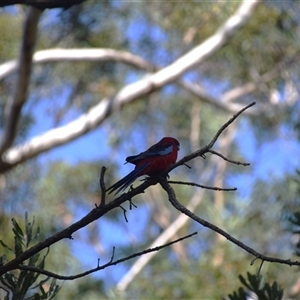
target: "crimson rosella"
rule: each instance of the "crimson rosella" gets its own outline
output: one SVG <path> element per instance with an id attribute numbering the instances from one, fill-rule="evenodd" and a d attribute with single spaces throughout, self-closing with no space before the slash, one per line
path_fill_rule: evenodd
<path id="1" fill-rule="evenodd" d="M 110 193 L 116 190 L 118 191 L 114 194 L 118 194 L 121 191 L 123 191 L 135 181 L 139 177 L 143 175 L 153 176 L 158 174 L 164 171 L 171 165 L 175 163 L 177 159 L 177 154 L 180 148 L 180 144 L 175 138 L 169 137 L 165 137 L 159 141 L 159 142 L 140 154 L 132 156 L 126 157 L 126 163 L 131 163 L 135 165 L 135 169 L 122 179 L 111 186 L 106 190 Z"/>

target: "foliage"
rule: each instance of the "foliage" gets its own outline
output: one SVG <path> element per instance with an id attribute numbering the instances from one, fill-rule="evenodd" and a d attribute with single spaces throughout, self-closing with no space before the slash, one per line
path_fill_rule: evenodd
<path id="1" fill-rule="evenodd" d="M 10 299 L 17 300 L 26 299 L 39 300 L 47 300 L 54 299 L 60 289 L 59 285 L 56 284 L 56 279 L 48 277 L 42 276 L 38 273 L 33 272 L 29 272 L 26 270 L 20 270 L 18 273 L 14 272 L 8 272 L 0 277 L 0 281 L 2 285 L 1 288 L 6 294 L 4 298 L 6 300 Z M 23 229 L 13 217 L 12 219 L 12 229 L 14 236 L 14 247 L 12 248 L 7 245 L 3 240 L 0 240 L 1 246 L 13 254 L 17 257 L 35 243 L 40 240 L 40 228 L 35 226 L 35 218 L 33 217 L 32 222 L 29 221 L 27 211 L 25 214 L 25 223 Z M 44 269 L 45 265 L 45 261 L 50 249 L 41 257 L 41 253 L 38 253 L 30 257 L 27 263 L 23 265 Z M 1 265 L 6 264 L 6 255 L 0 257 Z M 42 280 L 41 277 L 45 277 Z"/>
<path id="2" fill-rule="evenodd" d="M 244 300 L 249 299 L 249 297 L 262 300 L 281 300 L 283 296 L 283 291 L 278 285 L 276 281 L 271 285 L 268 283 L 263 284 L 261 276 L 254 275 L 247 272 L 247 279 L 240 275 L 239 274 L 239 279 L 242 284 L 248 289 L 245 290 L 242 286 L 237 291 L 232 294 L 228 295 L 230 300 Z"/>

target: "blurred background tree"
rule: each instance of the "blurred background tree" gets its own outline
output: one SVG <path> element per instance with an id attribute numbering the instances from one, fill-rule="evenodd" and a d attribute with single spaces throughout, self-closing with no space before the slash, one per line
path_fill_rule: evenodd
<path id="1" fill-rule="evenodd" d="M 26 37 L 22 31 L 32 7 L 19 5 L 3 6 L 0 17 L 0 30 L 3 34 L 0 43 L 0 123 L 1 143 L 0 181 L 1 225 L 0 239 L 12 244 L 14 235 L 9 235 L 12 217 L 21 222 L 25 211 L 36 219 L 45 237 L 65 228 L 91 210 L 99 200 L 98 177 L 102 164 L 109 168 L 106 178 L 107 187 L 131 170 L 130 166 L 122 166 L 126 156 L 138 153 L 165 136 L 174 136 L 181 142 L 180 157 L 198 149 L 210 140 L 219 127 L 241 106 L 256 100 L 257 105 L 242 116 L 238 123 L 230 127 L 218 142 L 216 149 L 227 157 L 252 163 L 248 168 L 230 165 L 216 157 L 200 158 L 193 162 L 191 170 L 184 168 L 176 169 L 171 175 L 172 179 L 188 180 L 207 185 L 225 187 L 239 187 L 236 193 L 213 192 L 185 186 L 176 186 L 176 191 L 182 204 L 193 205 L 195 213 L 222 228 L 261 253 L 284 258 L 293 256 L 290 226 L 287 220 L 298 206 L 297 185 L 294 180 L 296 170 L 299 166 L 299 55 L 300 5 L 299 1 L 263 2 L 258 4 L 247 23 L 218 51 L 210 55 L 200 64 L 193 67 L 176 81 L 110 111 L 104 121 L 89 128 L 77 138 L 63 141 L 59 147 L 54 145 L 32 156 L 26 156 L 21 147 L 53 129 L 59 129 L 86 115 L 94 107 L 100 108 L 108 97 L 112 97 L 125 86 L 149 75 L 154 69 L 166 66 L 207 39 L 235 13 L 241 3 L 231 1 L 195 2 L 140 1 L 135 3 L 123 1 L 84 1 L 67 9 L 59 8 L 44 9 L 37 18 L 38 29 L 34 52 L 47 56 L 44 62 L 35 55 L 20 115 L 12 123 L 17 122 L 16 132 L 8 146 L 4 148 L 4 137 L 18 86 L 18 69 L 11 67 L 20 55 L 20 48 Z M 259 264 L 250 267 L 251 257 L 216 234 L 186 219 L 172 237 L 177 237 L 192 230 L 200 232 L 197 236 L 159 252 L 143 266 L 138 259 L 72 282 L 65 282 L 59 292 L 61 299 L 120 298 L 209 298 L 214 299 L 224 297 L 239 286 L 238 274 L 256 273 Z M 114 246 L 118 257 L 146 248 L 157 238 L 164 235 L 180 216 L 168 202 L 159 185 L 148 188 L 145 194 L 133 201 L 138 206 L 128 213 L 128 224 L 124 219 L 122 210 L 112 212 L 74 235 L 74 240 L 61 242 L 50 249 L 45 268 L 60 274 L 72 274 L 94 267 L 99 256 L 102 261 L 109 260 Z M 294 270 L 281 265 L 263 264 L 262 274 L 268 281 L 276 280 L 284 289 L 286 297 L 299 297 L 300 289 Z M 69 51 L 63 58 L 55 57 L 54 52 L 41 52 L 55 49 L 82 49 L 75 60 Z M 90 58 L 89 50 L 103 51 L 103 58 Z M 140 269 L 138 276 L 130 271 L 133 265 Z M 14 153 L 22 153 L 22 158 L 14 161 Z"/>

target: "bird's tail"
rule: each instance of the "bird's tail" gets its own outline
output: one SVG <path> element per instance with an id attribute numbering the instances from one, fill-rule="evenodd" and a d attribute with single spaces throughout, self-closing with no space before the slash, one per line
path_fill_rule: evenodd
<path id="1" fill-rule="evenodd" d="M 105 191 L 109 191 L 109 194 L 116 190 L 117 190 L 115 194 L 115 195 L 122 191 L 123 191 L 135 181 L 140 175 L 141 171 L 142 171 L 149 165 L 147 164 L 144 165 L 138 168 L 136 168 L 126 176 L 119 181 L 114 184 Z"/>

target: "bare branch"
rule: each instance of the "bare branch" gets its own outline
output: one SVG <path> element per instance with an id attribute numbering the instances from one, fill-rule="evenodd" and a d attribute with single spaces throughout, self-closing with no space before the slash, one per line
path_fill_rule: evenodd
<path id="1" fill-rule="evenodd" d="M 104 165 L 101 169 L 101 172 L 99 181 L 101 192 L 101 201 L 100 205 L 103 206 L 105 205 L 106 189 L 104 180 L 104 176 L 107 169 Z"/>
<path id="2" fill-rule="evenodd" d="M 202 86 L 198 84 L 185 81 L 178 81 L 177 84 L 182 87 L 195 96 L 199 98 L 203 101 L 214 105 L 217 107 L 230 112 L 235 113 L 241 109 L 244 104 L 234 103 L 232 101 L 238 98 L 242 97 L 251 93 L 258 89 L 261 85 L 266 83 L 280 76 L 287 63 L 281 62 L 272 70 L 260 76 L 259 81 L 257 82 L 250 82 L 240 86 L 234 88 L 224 93 L 220 98 L 210 95 Z M 247 112 L 248 115 L 255 116 L 260 115 L 265 112 L 269 112 L 271 106 L 269 105 L 261 108 Z"/>
<path id="3" fill-rule="evenodd" d="M 236 120 L 238 116 L 244 112 L 244 111 L 253 106 L 257 103 L 255 102 L 253 102 L 251 103 L 242 109 L 237 113 L 230 119 L 220 128 L 215 136 L 211 142 L 209 143 L 208 148 L 211 149 L 214 145 L 216 141 L 222 132 L 232 123 Z"/>
<path id="4" fill-rule="evenodd" d="M 226 161 L 237 165 L 249 166 L 250 164 L 251 163 L 246 163 L 237 161 L 231 160 L 227 158 L 223 155 L 211 149 L 210 148 L 209 152 L 216 155 L 220 157 Z"/>
<path id="5" fill-rule="evenodd" d="M 160 69 L 142 58 L 141 57 L 128 52 L 105 48 L 96 49 L 49 49 L 36 52 L 33 56 L 32 63 L 37 64 L 64 61 L 62 62 L 85 61 L 98 61 L 96 62 L 106 61 L 121 62 L 148 72 L 157 71 Z M 224 110 L 234 113 L 241 109 L 242 104 L 234 103 L 230 103 L 235 99 L 246 95 L 256 90 L 259 84 L 255 82 L 251 82 L 241 86 L 232 89 L 226 92 L 218 99 L 207 93 L 207 91 L 198 84 L 180 80 L 175 83 L 197 97 L 201 98 L 204 102 L 208 102 Z M 0 65 L 0 80 L 14 73 L 17 69 L 17 61 L 13 60 Z M 264 74 L 260 78 L 260 84 L 268 82 L 280 75 L 280 70 L 283 69 L 284 64 L 280 63 L 273 70 Z M 250 115 L 257 115 L 261 113 L 261 110 L 256 109 L 246 113 Z"/>
<path id="6" fill-rule="evenodd" d="M 151 178 L 146 182 L 145 182 L 133 190 L 118 197 L 113 201 L 108 203 L 104 206 L 99 206 L 90 211 L 90 212 L 80 220 L 74 223 L 68 227 L 61 231 L 53 235 L 41 242 L 35 245 L 28 249 L 12 260 L 1 266 L 0 267 L 0 276 L 11 270 L 16 269 L 18 265 L 22 264 L 26 260 L 30 258 L 33 255 L 49 247 L 54 244 L 63 239 L 68 239 L 72 238 L 72 234 L 82 228 L 105 215 L 109 211 L 120 206 L 123 203 L 129 200 L 135 196 L 141 193 L 148 187 L 157 183 L 157 179 Z"/>
<path id="7" fill-rule="evenodd" d="M 201 85 L 181 80 L 177 82 L 178 85 L 184 88 L 189 92 L 203 101 L 214 105 L 214 106 L 230 112 L 235 113 L 241 109 L 242 104 L 232 102 L 237 99 L 250 94 L 258 89 L 261 89 L 262 86 L 271 81 L 281 76 L 284 76 L 284 72 L 289 66 L 293 64 L 299 60 L 299 51 L 293 54 L 292 58 L 284 61 L 280 61 L 279 63 L 275 65 L 273 69 L 261 75 L 253 82 L 249 82 L 240 86 L 231 89 L 225 92 L 218 99 L 214 96 L 209 94 Z M 256 116 L 264 114 L 270 114 L 270 107 L 272 106 L 272 111 L 283 104 L 277 103 L 273 103 L 270 101 L 265 104 L 260 104 L 260 107 L 255 110 L 248 111 L 247 114 Z"/>
<path id="8" fill-rule="evenodd" d="M 161 69 L 148 62 L 141 57 L 128 52 L 105 48 L 96 49 L 49 49 L 36 52 L 33 56 L 32 63 L 35 64 L 55 62 L 92 61 L 98 61 L 96 62 L 106 61 L 121 62 L 146 71 L 151 72 L 160 70 Z M 242 108 L 242 104 L 232 103 L 233 100 L 249 94 L 257 89 L 262 83 L 266 83 L 274 79 L 280 75 L 282 69 L 285 69 L 285 63 L 279 63 L 274 69 L 262 75 L 259 82 L 251 82 L 232 89 L 226 92 L 218 99 L 211 95 L 202 87 L 198 84 L 180 80 L 176 81 L 176 84 L 185 89 L 192 94 L 204 101 L 224 110 L 235 113 Z M 0 80 L 14 73 L 17 69 L 17 61 L 13 60 L 0 65 Z M 246 114 L 253 115 L 258 115 L 262 113 L 261 107 L 260 109 L 250 111 Z"/>
<path id="9" fill-rule="evenodd" d="M 192 219 L 203 226 L 209 228 L 223 236 L 230 241 L 239 247 L 243 249 L 252 255 L 256 258 L 264 261 L 273 262 L 288 265 L 290 266 L 295 265 L 300 266 L 300 261 L 293 261 L 289 259 L 283 259 L 266 256 L 261 254 L 253 249 L 242 242 L 236 239 L 229 234 L 225 231 L 211 223 L 199 217 L 192 212 L 184 206 L 179 203 L 176 197 L 176 195 L 172 187 L 170 186 L 165 177 L 160 177 L 159 182 L 164 190 L 167 192 L 170 203 L 178 210 Z"/>
<path id="10" fill-rule="evenodd" d="M 178 181 L 174 181 L 168 180 L 168 183 L 171 184 L 178 184 L 182 185 L 195 186 L 206 189 L 220 191 L 235 191 L 238 189 L 236 188 L 225 188 L 215 187 L 207 186 L 199 184 L 192 182 Z"/>
<path id="11" fill-rule="evenodd" d="M 33 54 L 36 40 L 38 23 L 41 12 L 40 10 L 32 7 L 29 10 L 24 23 L 23 38 L 21 45 L 19 60 L 17 66 L 18 66 L 17 81 L 16 79 L 15 92 L 13 98 L 8 100 L 7 105 L 5 109 L 5 119 L 4 126 L 3 135 L 0 140 L 0 156 L 6 150 L 10 147 L 14 140 L 16 133 L 18 122 L 21 112 L 23 106 L 26 101 L 27 97 L 28 87 L 30 80 L 32 56 Z"/>
<path id="12" fill-rule="evenodd" d="M 155 252 L 154 252 L 146 256 L 142 256 L 133 264 L 129 270 L 121 279 L 118 283 L 116 287 L 118 290 L 122 291 L 126 290 L 127 287 L 134 279 L 156 254 Z M 153 241 L 150 247 L 154 247 L 157 245 L 165 243 L 173 237 L 190 219 L 189 217 L 183 214 L 179 214 L 175 220 Z M 202 201 L 205 190 L 197 190 L 192 197 L 187 206 L 189 210 L 194 211 L 201 201 Z"/>
<path id="13" fill-rule="evenodd" d="M 165 172 L 168 173 L 172 170 L 180 165 L 185 165 L 185 163 L 197 157 L 202 156 L 202 157 L 208 152 L 210 152 L 211 148 L 212 148 L 219 137 L 226 128 L 237 119 L 239 115 L 240 115 L 246 110 L 251 107 L 255 105 L 255 101 L 242 109 L 237 113 L 223 125 L 222 126 L 215 135 L 211 141 L 207 145 L 196 151 L 186 156 L 170 167 L 169 166 L 168 170 Z"/>
<path id="14" fill-rule="evenodd" d="M 39 51 L 34 54 L 32 60 L 32 64 L 37 64 L 55 62 L 94 61 L 101 62 L 110 61 L 126 63 L 127 64 L 140 69 L 147 70 L 150 72 L 154 70 L 154 67 L 145 60 L 139 56 L 130 53 L 125 51 L 117 51 L 117 50 L 101 48 L 102 49 L 51 49 Z M 0 65 L 0 80 L 1 80 L 15 72 L 17 69 L 17 62 L 13 60 Z"/>
<path id="15" fill-rule="evenodd" d="M 77 5 L 85 1 L 86 0 L 71 0 L 73 1 L 67 0 L 42 0 L 44 1 L 36 0 L 1 0 L 0 5 L 0 7 L 2 7 L 19 4 L 24 5 L 26 5 L 34 7 L 41 9 L 45 9 L 60 8 L 67 9 L 71 7 L 72 6 Z"/>
<path id="16" fill-rule="evenodd" d="M 90 131 L 100 124 L 111 114 L 116 110 L 120 110 L 125 105 L 162 87 L 167 84 L 176 80 L 188 70 L 202 62 L 208 57 L 220 49 L 248 20 L 259 1 L 250 1 L 244 0 L 234 15 L 228 19 L 226 23 L 213 35 L 201 44 L 175 61 L 175 62 L 159 71 L 121 89 L 115 96 L 102 99 L 99 103 L 77 119 L 71 122 L 66 125 L 49 131 L 7 151 L 3 157 L 5 164 L 0 165 L 0 172 L 4 172 L 15 165 L 39 154 L 54 147 L 61 145 L 74 139 Z"/>
<path id="17" fill-rule="evenodd" d="M 243 104 L 236 103 L 232 103 L 229 101 L 225 101 L 224 96 L 219 98 L 217 98 L 211 95 L 203 88 L 198 84 L 185 81 L 182 80 L 177 82 L 179 86 L 180 86 L 185 89 L 192 94 L 205 102 L 212 104 L 218 108 L 220 108 L 226 111 L 232 112 L 235 113 L 240 110 L 243 106 Z M 259 111 L 258 109 L 247 112 L 247 114 L 253 116 L 261 114 L 260 110 Z M 245 95 L 250 93 L 250 91 L 240 88 L 243 90 L 244 94 Z M 235 99 L 240 95 L 240 94 L 235 97 L 232 98 Z M 253 83 L 254 87 L 256 86 Z M 253 91 L 252 88 L 251 91 Z"/>
<path id="18" fill-rule="evenodd" d="M 97 267 L 92 269 L 85 272 L 74 275 L 67 276 L 61 275 L 36 267 L 24 265 L 18 265 L 17 269 L 29 271 L 45 275 L 54 278 L 61 280 L 72 280 L 77 279 L 106 268 L 112 266 L 116 265 L 123 262 L 136 257 L 141 256 L 145 254 L 161 250 L 162 249 L 168 247 L 173 244 L 177 243 L 183 240 L 191 237 L 197 234 L 197 232 L 194 232 L 194 233 L 187 235 L 176 240 L 170 242 L 166 244 L 152 248 L 147 249 L 133 254 L 129 256 L 114 261 L 114 250 L 112 256 L 109 262 L 103 265 L 99 266 L 99 259 L 98 261 L 98 265 Z"/>
<path id="19" fill-rule="evenodd" d="M 126 222 L 127 224 L 128 222 L 127 216 L 126 213 L 127 215 L 127 210 L 121 205 L 118 206 L 123 210 L 124 218 Z"/>

